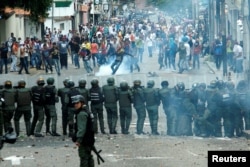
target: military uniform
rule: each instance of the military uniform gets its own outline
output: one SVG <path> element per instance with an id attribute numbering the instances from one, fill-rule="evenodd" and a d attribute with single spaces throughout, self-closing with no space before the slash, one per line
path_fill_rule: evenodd
<path id="1" fill-rule="evenodd" d="M 116 134 L 116 128 L 118 117 L 117 101 L 118 99 L 118 89 L 114 84 L 114 78 L 108 78 L 107 81 L 108 84 L 103 86 L 102 88 L 104 97 L 104 104 L 106 109 L 107 115 L 108 126 L 109 128 L 110 134 Z"/>
<path id="2" fill-rule="evenodd" d="M 97 123 L 99 119 L 99 122 L 101 133 L 105 134 L 104 122 L 103 111 L 103 103 L 104 99 L 103 95 L 102 90 L 99 86 L 98 84 L 98 80 L 97 79 L 93 79 L 91 82 L 92 87 L 89 90 L 89 96 L 91 103 L 91 110 L 94 115 L 94 127 L 95 133 L 98 133 L 98 127 Z"/>
<path id="3" fill-rule="evenodd" d="M 153 80 L 149 80 L 147 83 L 147 88 L 146 88 L 143 90 L 146 104 L 146 108 L 148 113 L 150 124 L 151 129 L 151 133 L 154 135 L 159 135 L 158 128 L 158 108 L 160 104 L 159 90 L 155 88 L 153 88 L 154 84 L 154 82 Z"/>
<path id="4" fill-rule="evenodd" d="M 17 94 L 17 98 L 16 96 L 17 102 L 17 107 L 14 116 L 14 120 L 15 128 L 17 136 L 19 136 L 20 129 L 19 125 L 20 126 L 19 122 L 21 117 L 24 116 L 25 125 L 26 129 L 26 133 L 28 137 L 30 135 L 31 125 L 31 116 L 32 118 L 31 108 L 32 96 L 31 89 L 29 88 L 25 88 L 25 84 L 26 85 L 25 81 L 19 81 L 18 85 Z"/>
<path id="5" fill-rule="evenodd" d="M 129 134 L 129 129 L 132 117 L 132 105 L 133 97 L 132 92 L 128 89 L 128 85 L 127 82 L 121 82 L 119 92 L 118 94 L 119 106 L 120 119 L 121 129 L 122 134 Z"/>
<path id="6" fill-rule="evenodd" d="M 170 118 L 169 114 L 169 110 L 170 96 L 170 89 L 168 87 L 168 82 L 166 81 L 164 81 L 161 83 L 162 87 L 159 91 L 159 95 L 162 103 L 164 112 L 165 112 L 166 119 L 167 125 L 166 123 L 167 133 L 168 135 L 168 129 L 170 128 L 169 123 L 172 121 L 168 118 Z"/>
<path id="7" fill-rule="evenodd" d="M 137 121 L 136 126 L 137 134 L 144 134 L 143 130 L 144 126 L 144 123 L 146 116 L 145 100 L 144 95 L 143 89 L 144 89 L 141 85 L 141 81 L 139 80 L 135 80 L 134 82 L 134 86 L 132 87 L 133 99 L 133 105 L 136 111 L 137 115 Z"/>
<path id="8" fill-rule="evenodd" d="M 84 97 L 86 105 L 88 106 L 88 89 L 86 87 L 86 80 L 82 79 L 80 79 L 78 83 L 78 85 L 77 89 L 80 93 L 80 95 L 82 95 Z"/>
<path id="9" fill-rule="evenodd" d="M 45 90 L 44 85 L 45 83 L 43 78 L 41 78 L 37 80 L 37 85 L 32 87 L 31 90 L 32 94 L 33 110 L 34 115 L 33 118 L 31 128 L 31 135 L 35 135 L 37 137 L 43 137 L 43 135 L 41 133 L 42 128 L 44 121 L 44 108 L 45 96 L 44 94 Z"/>
<path id="10" fill-rule="evenodd" d="M 66 100 L 66 96 L 70 89 L 67 85 L 68 79 L 65 79 L 63 83 L 64 83 L 64 87 L 63 88 L 59 88 L 58 91 L 58 95 L 60 98 L 61 103 L 62 117 L 62 121 L 63 135 L 67 135 L 67 131 L 68 119 L 68 107 L 65 100 Z"/>
<path id="11" fill-rule="evenodd" d="M 93 148 L 95 140 L 94 136 L 93 121 L 93 114 L 89 112 L 88 107 L 87 107 L 84 102 L 85 100 L 82 95 L 78 95 L 73 98 L 73 103 L 76 103 L 81 102 L 80 106 L 76 106 L 79 104 L 75 104 L 75 134 L 76 138 L 72 140 L 77 143 L 78 148 L 78 152 L 80 159 L 80 167 L 94 167 L 94 161 L 91 152 Z"/>
<path id="12" fill-rule="evenodd" d="M 65 100 L 67 105 L 68 113 L 68 118 L 67 118 L 69 129 L 69 136 L 73 136 L 71 135 L 74 134 L 74 116 L 75 112 L 74 105 L 72 102 L 72 100 L 75 96 L 80 95 L 80 92 L 73 86 L 75 85 L 73 81 L 69 80 L 71 81 L 68 81 L 68 85 L 70 89 L 67 94 L 66 96 L 66 100 Z"/>
<path id="13" fill-rule="evenodd" d="M 59 100 L 57 94 L 57 90 L 55 86 L 53 85 L 54 83 L 54 79 L 50 77 L 50 78 L 47 79 L 47 84 L 49 84 L 45 86 L 45 93 L 44 91 L 45 97 L 45 106 L 46 124 L 46 133 L 50 133 L 53 136 L 60 136 L 57 132 L 57 119 L 56 104 Z M 51 133 L 50 130 L 50 122 L 52 121 L 51 127 L 52 131 Z"/>
<path id="14" fill-rule="evenodd" d="M 3 91 L 3 98 L 5 99 L 3 107 L 3 112 L 4 128 L 5 132 L 7 132 L 9 127 L 12 127 L 11 121 L 14 115 L 16 99 L 16 89 L 12 88 L 12 84 L 11 81 L 6 81 L 5 83 L 5 87 Z"/>

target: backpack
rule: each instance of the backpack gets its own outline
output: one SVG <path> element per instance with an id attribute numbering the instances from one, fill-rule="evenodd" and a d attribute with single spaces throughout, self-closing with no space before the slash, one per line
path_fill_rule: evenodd
<path id="1" fill-rule="evenodd" d="M 220 45 L 216 45 L 215 47 L 214 54 L 217 55 L 222 55 L 222 46 Z"/>

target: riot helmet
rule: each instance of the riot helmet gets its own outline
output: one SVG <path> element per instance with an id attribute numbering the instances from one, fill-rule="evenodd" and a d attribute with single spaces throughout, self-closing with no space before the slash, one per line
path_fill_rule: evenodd
<path id="1" fill-rule="evenodd" d="M 225 84 L 223 80 L 221 80 L 217 81 L 218 90 L 219 89 L 223 89 L 225 85 Z"/>
<path id="2" fill-rule="evenodd" d="M 114 85 L 115 79 L 113 77 L 109 77 L 107 80 L 108 85 L 112 85 L 110 86 Z"/>
<path id="3" fill-rule="evenodd" d="M 192 89 L 195 89 L 199 87 L 199 83 L 195 82 L 197 83 L 193 83 L 192 85 Z"/>
<path id="4" fill-rule="evenodd" d="M 204 89 L 206 89 L 206 83 L 200 83 L 199 86 L 199 88 Z"/>
<path id="5" fill-rule="evenodd" d="M 226 86 L 228 90 L 233 90 L 235 88 L 235 84 L 231 81 L 227 81 L 229 82 L 226 82 Z"/>
<path id="6" fill-rule="evenodd" d="M 241 82 L 240 80 L 236 88 L 238 91 L 241 90 L 246 90 L 247 88 L 247 82 L 245 80 L 241 80 Z"/>
<path id="7" fill-rule="evenodd" d="M 86 83 L 87 83 L 85 79 L 80 79 L 78 82 L 79 87 L 81 88 L 85 88 L 86 87 Z"/>
<path id="8" fill-rule="evenodd" d="M 21 88 L 25 88 L 26 84 L 27 83 L 23 80 L 19 80 L 21 81 L 18 81 L 18 87 Z"/>
<path id="9" fill-rule="evenodd" d="M 54 83 L 54 78 L 53 77 L 49 77 L 47 80 L 47 84 L 49 85 L 53 85 Z"/>
<path id="10" fill-rule="evenodd" d="M 43 78 L 39 78 L 37 81 L 37 85 L 42 86 L 46 83 L 45 82 Z"/>
<path id="11" fill-rule="evenodd" d="M 128 83 L 126 81 L 122 81 L 120 84 L 121 91 L 122 90 L 128 90 Z"/>
<path id="12" fill-rule="evenodd" d="M 149 88 L 153 88 L 155 83 L 154 80 L 149 80 L 147 83 L 147 87 Z"/>
<path id="13" fill-rule="evenodd" d="M 69 79 L 67 77 L 63 82 L 64 86 L 67 87 L 68 87 L 68 83 Z"/>
<path id="14" fill-rule="evenodd" d="M 12 82 L 10 80 L 6 80 L 4 84 L 4 87 L 7 88 L 12 88 Z"/>
<path id="15" fill-rule="evenodd" d="M 177 82 L 177 86 L 178 90 L 183 91 L 185 90 L 185 84 L 183 82 L 179 82 L 178 84 Z"/>
<path id="16" fill-rule="evenodd" d="M 67 83 L 67 84 L 69 88 L 72 88 L 76 85 L 75 84 L 73 80 L 69 80 Z"/>
<path id="17" fill-rule="evenodd" d="M 212 88 L 216 88 L 217 86 L 217 81 L 216 80 L 212 80 L 210 83 L 210 87 Z"/>
<path id="18" fill-rule="evenodd" d="M 98 79 L 93 79 L 91 82 L 92 87 L 97 87 L 99 83 Z"/>
<path id="19" fill-rule="evenodd" d="M 169 84 L 168 81 L 162 81 L 161 84 L 162 87 L 168 87 Z"/>

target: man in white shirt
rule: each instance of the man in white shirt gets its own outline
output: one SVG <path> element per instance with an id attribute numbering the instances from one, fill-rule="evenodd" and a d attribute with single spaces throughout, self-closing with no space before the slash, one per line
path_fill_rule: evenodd
<path id="1" fill-rule="evenodd" d="M 239 42 L 235 42 L 234 48 L 233 49 L 234 55 L 235 67 L 235 71 L 237 74 L 237 78 L 238 78 L 240 73 L 243 73 L 243 57 L 244 59 L 243 54 L 243 48 L 237 43 Z"/>

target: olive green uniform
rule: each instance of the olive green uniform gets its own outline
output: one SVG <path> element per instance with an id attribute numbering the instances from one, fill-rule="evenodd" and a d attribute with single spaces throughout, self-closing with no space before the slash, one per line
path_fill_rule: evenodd
<path id="1" fill-rule="evenodd" d="M 150 124 L 151 129 L 151 133 L 154 135 L 159 135 L 158 130 L 158 108 L 160 104 L 160 100 L 159 93 L 158 89 L 154 88 L 145 88 L 144 91 L 144 95 L 146 104 L 146 108 L 148 113 Z"/>
<path id="2" fill-rule="evenodd" d="M 65 101 L 66 100 L 65 97 L 69 91 L 71 89 L 66 87 L 65 87 L 63 88 L 59 88 L 58 91 L 58 96 L 60 97 L 61 105 L 62 117 L 62 121 L 63 135 L 67 135 L 67 129 L 68 119 L 67 121 L 68 117 L 68 107 Z"/>
<path id="3" fill-rule="evenodd" d="M 30 89 L 28 88 L 20 88 L 18 89 L 17 90 L 17 107 L 14 115 L 14 119 L 15 129 L 18 137 L 19 135 L 20 129 L 19 125 L 20 127 L 19 121 L 23 114 L 24 117 L 25 125 L 26 129 L 26 133 L 28 137 L 30 135 L 31 123 L 31 119 L 32 115 L 31 110 L 32 94 Z"/>
<path id="4" fill-rule="evenodd" d="M 3 112 L 4 128 L 5 132 L 7 132 L 8 128 L 11 127 L 12 127 L 11 121 L 14 115 L 16 99 L 16 89 L 12 88 L 5 88 L 3 91 L 3 97 L 5 101 L 4 100 Z"/>
<path id="5" fill-rule="evenodd" d="M 94 140 L 95 142 L 94 136 L 94 132 L 93 128 L 92 119 L 90 116 L 87 106 L 83 106 L 80 110 L 76 111 L 76 131 L 76 141 L 81 144 L 80 145 L 78 151 L 78 152 L 80 159 L 80 167 L 94 167 L 94 162 L 93 157 L 91 153 L 92 148 L 94 145 Z"/>
<path id="6" fill-rule="evenodd" d="M 46 85 L 45 88 L 45 106 L 46 124 L 46 131 L 47 133 L 50 132 L 50 123 L 51 121 L 51 125 L 52 135 L 56 134 L 57 130 L 57 119 L 56 104 L 59 100 L 57 94 L 57 90 L 55 86 L 53 85 Z"/>
<path id="7" fill-rule="evenodd" d="M 145 100 L 143 92 L 143 87 L 139 86 L 140 87 L 136 86 L 135 86 L 132 88 L 133 98 L 134 96 L 133 101 L 133 107 L 135 108 L 137 115 L 137 121 L 136 126 L 137 134 L 143 134 L 144 123 L 146 116 Z"/>
<path id="8" fill-rule="evenodd" d="M 169 123 L 172 121 L 168 118 L 170 118 L 169 113 L 170 93 L 170 89 L 167 87 L 162 87 L 159 91 L 159 95 L 162 103 L 164 112 L 166 117 L 166 128 L 168 131 L 169 127 Z M 167 133 L 168 135 L 168 132 Z"/>
<path id="9" fill-rule="evenodd" d="M 44 86 L 39 86 L 39 85 L 37 86 L 33 86 L 31 89 L 32 93 L 33 111 L 34 116 L 33 117 L 31 128 L 31 135 L 33 135 L 35 130 L 35 135 L 40 135 L 41 133 L 42 127 L 44 123 L 44 104 L 45 98 L 44 91 Z"/>
<path id="10" fill-rule="evenodd" d="M 112 85 L 104 85 L 102 88 L 104 96 L 104 103 L 107 114 L 108 127 L 109 127 L 110 134 L 118 133 L 116 132 L 116 128 L 118 117 L 118 111 L 117 107 L 118 93 L 118 88 L 116 86 Z"/>
<path id="11" fill-rule="evenodd" d="M 118 95 L 119 105 L 120 120 L 121 130 L 123 134 L 129 134 L 129 128 L 131 123 L 132 115 L 132 108 L 133 96 L 132 92 L 128 89 L 123 90 L 122 87 L 119 91 Z"/>

